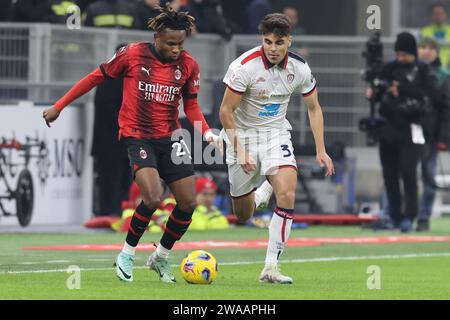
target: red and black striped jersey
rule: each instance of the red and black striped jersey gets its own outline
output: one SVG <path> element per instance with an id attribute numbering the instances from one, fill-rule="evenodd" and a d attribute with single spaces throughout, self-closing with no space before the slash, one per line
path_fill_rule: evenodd
<path id="1" fill-rule="evenodd" d="M 112 78 L 123 77 L 123 98 L 119 118 L 120 135 L 127 137 L 154 139 L 170 137 L 173 131 L 181 127 L 178 119 L 180 100 L 196 98 L 199 90 L 200 82 L 199 66 L 193 57 L 188 52 L 182 51 L 178 60 L 168 62 L 163 60 L 156 51 L 153 44 L 148 42 L 137 42 L 121 48 L 116 52 L 112 58 L 100 65 L 100 69 L 105 78 Z"/>

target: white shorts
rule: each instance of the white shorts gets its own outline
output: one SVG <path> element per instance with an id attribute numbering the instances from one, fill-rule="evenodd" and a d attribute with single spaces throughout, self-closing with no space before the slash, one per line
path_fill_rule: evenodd
<path id="1" fill-rule="evenodd" d="M 297 165 L 291 140 L 291 135 L 289 131 L 285 130 L 277 132 L 260 133 L 254 136 L 244 138 L 240 136 L 240 140 L 243 145 L 257 163 L 255 171 L 247 174 L 243 170 L 241 166 L 238 162 L 234 151 L 223 129 L 221 135 L 224 139 L 226 143 L 226 162 L 228 166 L 228 171 L 230 187 L 230 193 L 232 197 L 239 197 L 244 196 L 252 192 L 260 185 L 261 177 L 276 174 L 279 168 L 285 166 L 290 166 L 297 169 Z"/>

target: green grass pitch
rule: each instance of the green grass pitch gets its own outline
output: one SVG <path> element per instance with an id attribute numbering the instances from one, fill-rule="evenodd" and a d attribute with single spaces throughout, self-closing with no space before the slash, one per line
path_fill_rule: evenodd
<path id="1" fill-rule="evenodd" d="M 172 253 L 171 259 L 178 282 L 174 286 L 161 283 L 154 272 L 149 271 L 144 265 L 149 252 L 137 252 L 134 283 L 121 283 L 116 277 L 112 264 L 117 253 L 113 251 L 36 251 L 22 250 L 23 246 L 82 244 L 122 243 L 126 235 L 111 233 L 63 234 L 9 233 L 0 233 L 0 299 L 200 299 L 276 299 L 450 299 L 450 242 L 426 243 L 354 244 L 327 244 L 311 247 L 288 247 L 282 258 L 281 270 L 295 280 L 293 285 L 260 284 L 257 280 L 263 264 L 266 249 L 207 249 L 219 260 L 219 272 L 216 281 L 210 285 L 188 285 L 181 277 L 178 265 L 188 250 L 177 250 Z M 394 232 L 374 232 L 351 226 L 342 227 L 314 226 L 304 230 L 293 230 L 290 237 L 345 237 L 399 235 Z M 183 240 L 243 240 L 267 238 L 267 230 L 242 227 L 224 231 L 188 232 Z M 66 283 L 70 275 L 65 271 L 71 264 L 81 267 L 81 289 L 68 290 Z M 433 231 L 422 235 L 450 235 L 450 218 L 432 220 Z M 370 265 L 378 266 L 380 271 L 380 289 L 368 289 L 367 282 L 371 275 L 367 272 Z M 146 233 L 142 241 L 147 243 L 159 240 L 160 235 Z"/>

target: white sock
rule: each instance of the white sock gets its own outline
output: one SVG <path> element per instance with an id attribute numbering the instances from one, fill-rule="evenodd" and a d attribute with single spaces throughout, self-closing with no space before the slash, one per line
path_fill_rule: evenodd
<path id="1" fill-rule="evenodd" d="M 156 253 L 158 257 L 163 259 L 167 259 L 170 253 L 170 251 L 171 250 L 167 249 L 160 244 L 159 243 L 156 249 Z"/>
<path id="2" fill-rule="evenodd" d="M 260 204 L 264 202 L 268 202 L 272 194 L 273 190 L 273 189 L 270 183 L 266 180 L 261 185 L 255 192 L 255 200 L 254 200 L 256 208 L 258 208 Z"/>
<path id="3" fill-rule="evenodd" d="M 125 242 L 123 247 L 122 250 L 123 253 L 134 256 L 135 255 L 136 247 L 134 247 L 130 245 L 126 242 Z"/>
<path id="4" fill-rule="evenodd" d="M 271 222 L 269 226 L 269 239 L 265 262 L 266 266 L 270 266 L 277 265 L 280 257 L 284 249 L 284 245 L 287 241 L 290 234 L 292 222 L 292 210 L 284 210 L 277 207 L 273 215 Z"/>

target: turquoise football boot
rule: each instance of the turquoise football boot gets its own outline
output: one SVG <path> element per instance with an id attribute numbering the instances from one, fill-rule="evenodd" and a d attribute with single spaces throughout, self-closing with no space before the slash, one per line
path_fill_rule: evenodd
<path id="1" fill-rule="evenodd" d="M 133 280 L 133 272 L 134 256 L 121 252 L 120 252 L 116 259 L 114 266 L 116 267 L 116 273 L 119 279 L 126 282 L 132 282 Z"/>

